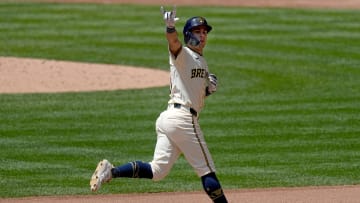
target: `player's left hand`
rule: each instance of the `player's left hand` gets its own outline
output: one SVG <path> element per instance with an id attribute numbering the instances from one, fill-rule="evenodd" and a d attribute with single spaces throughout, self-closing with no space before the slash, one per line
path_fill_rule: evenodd
<path id="1" fill-rule="evenodd" d="M 176 17 L 176 7 L 175 4 L 172 11 L 165 11 L 163 6 L 161 6 L 160 10 L 166 25 L 169 28 L 174 28 L 175 26 L 176 21 L 177 21 L 180 19 Z"/>
<path id="2" fill-rule="evenodd" d="M 209 80 L 209 82 L 206 93 L 207 93 L 207 96 L 217 91 L 217 78 L 215 74 L 209 74 L 208 78 Z"/>

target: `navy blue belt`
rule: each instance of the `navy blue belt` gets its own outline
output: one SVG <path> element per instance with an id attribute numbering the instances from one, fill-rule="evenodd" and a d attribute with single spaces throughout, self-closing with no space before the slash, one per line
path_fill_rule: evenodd
<path id="1" fill-rule="evenodd" d="M 197 111 L 190 107 L 190 112 L 193 116 L 197 117 Z M 174 103 L 174 108 L 176 108 L 180 109 L 182 105 L 178 103 Z"/>

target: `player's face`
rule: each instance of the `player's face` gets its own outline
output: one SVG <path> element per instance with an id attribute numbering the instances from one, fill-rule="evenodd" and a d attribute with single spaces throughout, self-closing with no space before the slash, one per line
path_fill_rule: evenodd
<path id="1" fill-rule="evenodd" d="M 204 48 L 206 44 L 207 36 L 208 33 L 206 28 L 205 26 L 202 26 L 198 27 L 193 30 L 192 29 L 192 33 L 200 42 L 201 49 L 202 48 Z"/>
<path id="2" fill-rule="evenodd" d="M 202 51 L 206 44 L 207 38 L 207 34 L 208 34 L 207 30 L 205 26 L 199 26 L 201 27 L 196 27 L 196 28 L 192 30 L 192 34 L 200 41 L 200 44 L 198 46 L 194 47 L 192 46 L 191 48 L 195 50 L 199 53 L 202 54 Z"/>

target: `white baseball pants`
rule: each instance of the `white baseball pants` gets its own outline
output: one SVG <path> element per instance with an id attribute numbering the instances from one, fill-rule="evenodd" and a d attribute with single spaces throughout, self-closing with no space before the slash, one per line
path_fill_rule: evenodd
<path id="1" fill-rule="evenodd" d="M 198 122 L 198 118 L 192 115 L 186 107 L 174 108 L 174 104 L 170 104 L 167 110 L 161 113 L 156 122 L 157 141 L 153 159 L 150 163 L 153 174 L 153 180 L 155 181 L 163 179 L 170 171 L 173 165 L 178 158 L 183 153 L 186 159 L 196 172 L 199 177 L 215 171 L 214 163 L 209 151 Z"/>

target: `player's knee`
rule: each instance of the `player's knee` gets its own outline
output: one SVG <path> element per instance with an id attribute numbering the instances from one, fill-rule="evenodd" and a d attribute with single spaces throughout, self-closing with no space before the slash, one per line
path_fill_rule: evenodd
<path id="1" fill-rule="evenodd" d="M 159 164 L 158 164 L 154 162 L 150 162 L 150 163 L 152 170 L 153 177 L 152 180 L 155 181 L 159 181 L 166 177 L 169 172 L 169 170 L 168 170 L 164 167 Z"/>
<path id="2" fill-rule="evenodd" d="M 216 173 L 211 173 L 201 177 L 202 182 L 204 190 L 213 201 L 213 202 L 218 203 L 227 203 L 227 201 L 224 194 L 220 184 L 215 174 Z"/>

